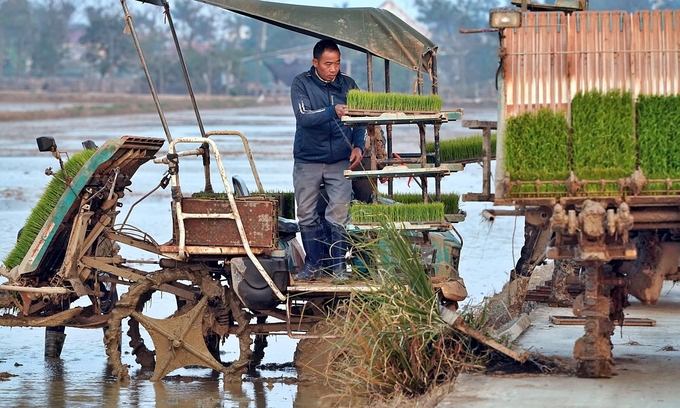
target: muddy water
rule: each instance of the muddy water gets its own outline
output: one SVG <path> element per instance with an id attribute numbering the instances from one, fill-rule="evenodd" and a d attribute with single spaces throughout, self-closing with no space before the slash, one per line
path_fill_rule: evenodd
<path id="1" fill-rule="evenodd" d="M 53 407 L 67 406 L 248 407 L 304 407 L 327 406 L 333 399 L 331 390 L 313 385 L 294 383 L 295 370 L 284 366 L 292 361 L 296 341 L 283 336 L 270 337 L 263 364 L 276 364 L 277 370 L 256 370 L 245 375 L 242 382 L 230 382 L 206 369 L 181 369 L 159 383 L 148 382 L 149 373 L 140 372 L 127 345 L 123 346 L 123 362 L 130 365 L 131 383 L 121 387 L 107 370 L 101 329 L 68 329 L 61 360 L 48 361 L 43 358 L 44 329 L 0 327 L 0 372 L 7 372 L 16 376 L 0 383 L 0 406 Z M 121 117 L 92 118 L 3 123 L 0 129 L 0 258 L 12 249 L 18 232 L 49 180 L 43 173 L 46 167 L 58 168 L 57 162 L 48 154 L 37 152 L 34 138 L 38 136 L 54 136 L 61 151 L 79 151 L 83 140 L 90 139 L 101 145 L 105 140 L 125 135 L 165 137 L 156 114 Z M 460 267 L 473 303 L 501 288 L 519 254 L 522 243 L 523 219 L 501 218 L 492 226 L 483 221 L 479 215 L 486 204 L 463 203 L 462 208 L 468 212 L 468 220 L 455 226 L 465 239 Z M 202 112 L 205 130 L 239 130 L 248 137 L 264 189 L 292 190 L 292 146 L 294 120 L 289 106 Z M 128 224 L 151 235 L 158 243 L 170 239 L 171 227 L 169 191 L 160 189 L 137 205 L 129 216 Z M 217 141 L 228 176 L 240 175 L 254 191 L 255 183 L 239 138 L 217 137 Z M 118 222 L 122 222 L 133 203 L 156 187 L 166 168 L 148 162 L 134 177 Z M 464 171 L 446 178 L 442 184 L 443 191 L 462 193 L 481 190 L 481 167 L 469 164 Z M 193 111 L 167 114 L 173 137 L 200 137 Z M 181 181 L 184 192 L 200 191 L 205 183 L 199 160 L 181 161 Z M 417 127 L 403 126 L 395 129 L 395 151 L 416 151 Z M 174 311 L 174 298 L 155 295 L 144 314 L 154 317 L 165 317 Z M 222 361 L 231 361 L 239 357 L 236 339 L 230 338 L 221 347 Z M 466 109 L 466 118 L 495 121 L 495 110 Z M 448 138 L 466 132 L 456 122 L 442 126 L 442 138 Z M 154 256 L 124 248 L 122 255 L 128 259 L 155 260 Z M 396 191 L 409 192 L 405 180 L 395 184 Z M 218 190 L 219 176 L 212 179 L 213 186 Z"/>

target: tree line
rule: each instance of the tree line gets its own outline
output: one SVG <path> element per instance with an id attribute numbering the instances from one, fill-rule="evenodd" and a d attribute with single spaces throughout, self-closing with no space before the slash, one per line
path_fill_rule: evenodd
<path id="1" fill-rule="evenodd" d="M 130 36 L 122 34 L 125 27 L 123 11 L 119 0 L 0 0 L 0 73 L 4 78 L 89 77 L 103 78 L 120 77 L 141 77 L 139 59 Z M 311 49 L 314 39 L 251 19 L 191 0 L 170 0 L 171 11 L 194 88 L 199 93 L 243 93 L 248 82 L 268 83 L 274 81 L 272 76 L 255 55 L 270 55 L 274 63 L 281 63 L 292 54 L 284 55 L 286 50 L 302 50 L 301 59 L 311 60 Z M 432 39 L 439 47 L 438 79 L 441 91 L 467 98 L 492 96 L 497 60 L 498 35 L 491 33 L 466 35 L 459 33 L 461 29 L 487 28 L 489 9 L 511 3 L 505 0 L 413 0 L 418 20 L 432 32 Z M 161 92 L 185 92 L 183 73 L 161 8 L 128 0 L 128 5 L 156 87 Z M 590 0 L 590 10 L 622 10 L 680 8 L 680 0 Z M 407 92 L 412 89 L 413 76 L 407 71 L 396 67 L 392 71 L 392 91 Z M 366 67 L 365 55 L 349 51 L 342 58 L 351 60 L 354 67 Z M 366 70 L 356 69 L 352 74 L 360 84 L 366 79 Z M 376 67 L 376 89 L 380 89 L 380 63 Z"/>

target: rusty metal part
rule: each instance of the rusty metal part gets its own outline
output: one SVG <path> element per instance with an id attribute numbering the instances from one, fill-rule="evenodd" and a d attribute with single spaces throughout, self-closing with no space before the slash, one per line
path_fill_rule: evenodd
<path id="1" fill-rule="evenodd" d="M 132 349 L 131 354 L 135 355 L 135 361 L 144 368 L 155 369 L 155 351 L 148 349 L 141 335 L 139 328 L 139 321 L 132 317 L 128 321 L 128 330 L 127 334 L 130 338 L 129 345 Z M 136 309 L 139 313 L 143 310 L 144 306 L 152 297 L 153 291 L 149 291 L 140 296 Z"/>
<path id="2" fill-rule="evenodd" d="M 610 338 L 613 333 L 613 325 L 610 319 L 610 302 L 607 296 L 609 288 L 601 284 L 605 274 L 601 262 L 583 264 L 585 271 L 585 292 L 578 296 L 574 302 L 574 316 L 585 317 L 586 321 L 584 328 L 585 334 L 577 340 L 574 349 L 574 358 L 577 362 L 577 376 L 584 378 L 608 378 L 612 376 L 612 357 L 611 353 L 612 345 Z"/>
<path id="3" fill-rule="evenodd" d="M 83 312 L 83 307 L 77 307 L 45 317 L 34 317 L 36 316 L 21 317 L 5 314 L 0 317 L 0 325 L 14 327 L 51 327 L 63 325 L 70 320 L 76 317 Z"/>
<path id="4" fill-rule="evenodd" d="M 176 269 L 174 270 L 162 270 L 144 277 L 141 281 L 132 285 L 127 293 L 123 295 L 112 312 L 105 338 L 106 349 L 113 372 L 121 382 L 127 382 L 129 378 L 127 367 L 121 363 L 119 346 L 122 334 L 120 327 L 124 318 L 131 317 L 143 325 L 152 336 L 157 354 L 157 362 L 152 380 L 160 380 L 169 372 L 177 368 L 192 365 L 205 366 L 239 378 L 239 374 L 245 370 L 250 360 L 252 339 L 249 324 L 251 315 L 243 310 L 243 306 L 231 289 L 222 287 L 206 273 L 195 272 L 188 269 Z M 177 280 L 188 280 L 201 289 L 202 297 L 198 304 L 190 303 L 170 318 L 161 320 L 148 318 L 137 310 L 150 291 L 158 289 Z M 227 367 L 220 364 L 213 356 L 206 343 L 205 339 L 215 335 L 225 336 L 232 331 L 229 327 L 220 327 L 219 321 L 224 321 L 223 314 L 229 312 L 238 326 L 236 333 L 239 339 L 240 354 L 239 359 Z M 131 346 L 139 345 L 139 342 L 132 341 Z"/>
<path id="5" fill-rule="evenodd" d="M 0 285 L 0 291 L 8 291 L 25 292 L 47 294 L 69 294 L 74 292 L 64 287 L 28 287 L 13 285 Z"/>
<path id="6" fill-rule="evenodd" d="M 164 284 L 178 280 L 188 280 L 200 287 L 206 300 L 218 298 L 222 296 L 221 288 L 216 281 L 213 285 L 207 284 L 210 280 L 206 280 L 202 273 L 190 271 L 186 269 L 162 270 L 146 276 L 138 282 L 130 286 L 128 292 L 121 296 L 111 314 L 104 340 L 109 361 L 113 369 L 113 373 L 122 382 L 129 380 L 128 368 L 121 363 L 120 346 L 122 334 L 121 329 L 121 323 L 123 319 L 133 315 L 140 322 L 140 315 L 137 311 L 141 298 L 151 290 L 160 288 Z M 185 339 L 181 335 L 185 333 L 186 325 L 193 327 L 197 316 L 189 322 L 180 321 L 181 329 L 177 332 L 168 332 L 161 326 L 159 330 L 180 343 Z M 222 367 L 219 363 L 213 359 L 210 353 L 206 349 L 206 353 L 198 352 L 201 356 L 201 365 L 212 367 Z M 186 350 L 192 350 L 188 352 L 193 356 L 192 352 L 197 350 L 193 345 L 195 340 L 191 340 Z M 164 368 L 171 367 L 182 362 L 166 362 L 164 359 Z M 161 373 L 157 368 L 153 377 L 157 378 Z M 201 322 L 203 315 L 203 307 L 196 314 L 200 314 Z M 202 338 L 203 330 L 200 326 L 198 331 Z"/>
<path id="7" fill-rule="evenodd" d="M 229 213 L 217 214 L 219 219 L 219 216 L 229 216 L 221 218 L 231 218 L 235 223 L 236 229 L 240 238 L 240 243 L 245 253 L 251 260 L 256 267 L 258 271 L 280 301 L 285 301 L 286 297 L 276 286 L 267 272 L 262 266 L 251 248 L 241 215 L 224 168 L 220 154 L 214 142 L 207 138 L 179 138 L 171 142 L 168 151 L 170 155 L 176 155 L 176 145 L 179 143 L 201 143 L 209 145 L 214 155 L 215 160 L 226 194 L 229 204 Z M 186 248 L 186 230 L 184 220 L 182 193 L 180 188 L 179 175 L 179 171 L 173 171 L 171 178 L 171 186 L 173 198 L 173 219 L 176 223 L 177 245 L 176 258 L 180 260 L 186 260 L 189 255 Z M 194 214 L 192 218 L 201 218 L 201 214 Z M 278 231 L 275 227 L 271 227 L 275 235 Z M 207 214 L 205 218 L 211 218 L 213 215 Z M 274 220 L 279 213 L 274 212 Z M 279 224 L 272 221 L 273 226 Z M 214 255 L 219 255 L 219 252 Z"/>
<path id="8" fill-rule="evenodd" d="M 263 192 L 265 191 L 260 180 L 259 176 L 249 144 L 245 135 L 239 131 L 229 130 L 225 130 L 221 131 L 211 131 L 206 133 L 206 137 L 223 136 L 236 136 L 240 138 L 244 147 L 245 152 L 248 159 L 255 182 L 258 191 Z"/>
<path id="9" fill-rule="evenodd" d="M 122 267 L 107 263 L 107 261 L 112 262 L 119 260 L 116 258 L 82 257 L 81 263 L 103 272 L 109 273 L 118 277 L 136 282 L 142 280 L 147 273 L 146 272 L 127 267 Z M 163 284 L 160 288 L 162 291 L 170 293 L 185 299 L 192 300 L 195 298 L 196 292 L 183 287 L 178 287 L 176 283 L 172 284 Z"/>
<path id="10" fill-rule="evenodd" d="M 208 300 L 205 296 L 189 313 L 179 317 L 160 319 L 149 318 L 136 311 L 132 312 L 131 316 L 145 327 L 149 333 L 155 345 L 157 362 L 151 381 L 158 381 L 174 370 L 185 366 L 196 365 L 211 368 L 217 371 L 222 371 L 223 366 L 213 358 L 205 343 L 202 328 L 202 319 L 204 311 L 207 305 Z"/>
<path id="11" fill-rule="evenodd" d="M 182 208 L 186 233 L 186 246 L 205 246 L 244 247 L 238 230 L 234 226 L 233 217 L 227 216 L 233 213 L 229 201 L 225 200 L 190 198 L 183 198 L 182 203 Z M 258 196 L 239 197 L 235 200 L 244 228 L 247 232 L 249 246 L 258 247 L 270 249 L 274 247 L 276 234 L 277 201 Z"/>
<path id="12" fill-rule="evenodd" d="M 605 208 L 600 204 L 591 200 L 585 200 L 583 207 L 578 216 L 578 219 L 581 232 L 589 238 L 600 238 L 605 232 L 603 220 L 606 212 Z"/>
<path id="13" fill-rule="evenodd" d="M 555 259 L 571 258 L 581 261 L 594 261 L 607 262 L 613 259 L 635 259 L 637 252 L 627 236 L 634 226 L 635 219 L 628 204 L 624 202 L 619 203 L 617 208 L 610 207 L 605 203 L 588 199 L 582 202 L 582 206 L 567 209 L 561 204 L 556 204 L 553 209 L 553 213 L 550 219 L 551 230 L 555 232 L 555 239 L 548 251 L 548 257 Z"/>

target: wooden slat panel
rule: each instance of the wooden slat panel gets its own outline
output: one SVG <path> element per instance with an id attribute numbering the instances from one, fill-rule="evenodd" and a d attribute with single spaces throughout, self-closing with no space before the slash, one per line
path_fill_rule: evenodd
<path id="1" fill-rule="evenodd" d="M 630 56 L 628 51 L 630 47 L 630 21 L 625 12 L 592 12 L 576 13 L 570 17 L 569 29 L 573 31 L 573 43 L 568 47 L 571 52 L 570 57 L 574 59 L 574 70 L 570 72 L 571 79 L 570 83 L 572 96 L 581 91 L 599 90 L 605 92 L 614 89 L 630 90 L 630 70 L 625 68 L 629 65 Z"/>
<path id="2" fill-rule="evenodd" d="M 641 94 L 670 95 L 679 93 L 679 78 L 680 74 L 678 59 L 680 55 L 678 51 L 680 47 L 680 15 L 675 11 L 668 10 L 664 11 L 644 11 L 636 12 L 632 18 L 632 30 L 633 46 L 631 50 L 635 71 L 635 95 Z"/>
<path id="3" fill-rule="evenodd" d="M 531 12 L 523 14 L 523 26 L 515 30 L 507 30 L 505 42 L 507 54 L 504 63 L 507 114 L 511 116 L 547 107 L 555 111 L 568 109 L 573 95 L 581 91 L 600 90 L 605 92 L 614 89 L 633 90 L 635 75 L 642 67 L 633 66 L 632 50 L 641 39 L 631 39 L 631 16 L 624 12 L 614 11 L 600 12 L 594 11 L 568 14 Z M 657 39 L 660 45 L 671 40 L 665 37 Z M 678 17 L 672 13 L 672 18 Z"/>
<path id="4" fill-rule="evenodd" d="M 507 31 L 505 44 L 508 55 L 504 61 L 505 79 L 508 112 L 512 115 L 520 114 L 527 111 L 537 111 L 542 107 L 547 106 L 553 109 L 563 109 L 567 106 L 568 100 L 564 79 L 567 75 L 565 49 L 567 41 L 566 17 L 561 13 L 524 13 L 523 27 Z"/>

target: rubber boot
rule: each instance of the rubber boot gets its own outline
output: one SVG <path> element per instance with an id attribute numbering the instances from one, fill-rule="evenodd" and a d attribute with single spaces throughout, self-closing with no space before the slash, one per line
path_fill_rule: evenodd
<path id="1" fill-rule="evenodd" d="M 305 264 L 302 270 L 295 276 L 295 280 L 300 281 L 304 281 L 315 280 L 319 275 L 322 265 L 321 261 L 323 253 L 324 244 L 321 240 L 323 239 L 323 232 L 320 228 L 319 230 L 301 232 L 302 241 L 305 252 Z"/>
<path id="2" fill-rule="evenodd" d="M 64 332 L 64 326 L 59 326 L 55 327 L 47 327 L 45 331 L 45 339 L 44 356 L 47 358 L 60 358 L 66 336 Z"/>
<path id="3" fill-rule="evenodd" d="M 332 234 L 331 224 L 324 219 L 322 222 L 323 228 L 321 232 L 321 236 L 319 239 L 322 244 L 322 252 L 321 265 L 323 273 L 330 275 L 332 274 L 332 256 L 330 250 L 331 250 Z"/>
<path id="4" fill-rule="evenodd" d="M 333 225 L 331 228 L 331 234 L 332 242 L 330 250 L 331 258 L 331 269 L 333 278 L 339 280 L 345 280 L 349 279 L 349 275 L 347 271 L 345 259 L 349 246 L 348 237 L 344 227 L 341 227 Z"/>

